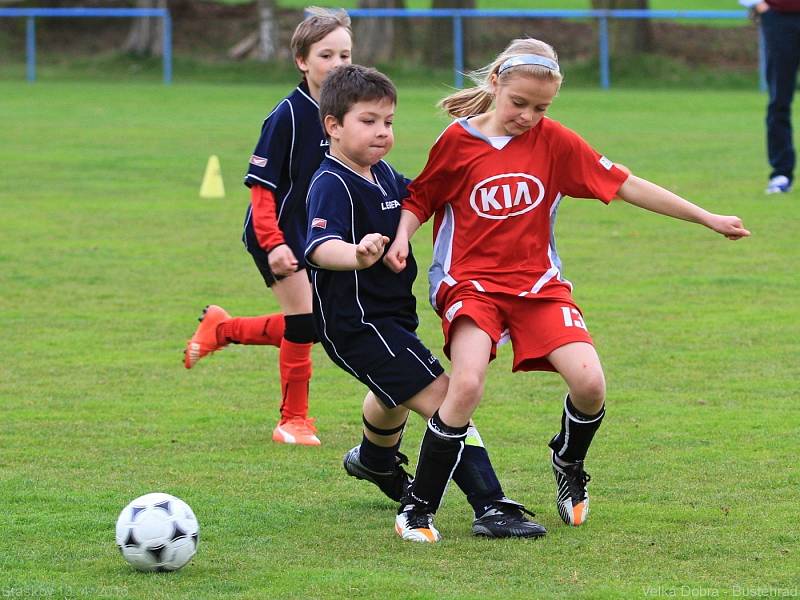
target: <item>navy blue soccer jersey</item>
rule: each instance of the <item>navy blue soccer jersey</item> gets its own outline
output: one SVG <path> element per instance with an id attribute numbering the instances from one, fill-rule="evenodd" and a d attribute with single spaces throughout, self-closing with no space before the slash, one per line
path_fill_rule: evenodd
<path id="1" fill-rule="evenodd" d="M 302 268 L 305 244 L 306 222 L 305 199 L 311 179 L 324 157 L 329 145 L 321 124 L 318 104 L 310 95 L 307 85 L 304 80 L 295 90 L 280 102 L 264 121 L 260 137 L 249 163 L 244 182 L 248 187 L 259 185 L 273 192 L 276 203 L 275 215 L 286 242 L 296 256 Z M 252 221 L 252 206 L 248 206 L 243 241 L 252 253 L 251 244 L 258 244 Z"/>
<path id="2" fill-rule="evenodd" d="M 328 154 L 315 174 L 309 190 L 307 204 L 308 220 L 306 257 L 313 288 L 314 316 L 321 342 L 333 360 L 359 377 L 406 350 L 410 337 L 417 328 L 416 301 L 412 291 L 412 285 L 417 273 L 417 267 L 410 249 L 406 268 L 399 274 L 388 269 L 380 260 L 367 269 L 355 271 L 336 271 L 319 268 L 309 260 L 310 254 L 321 244 L 330 240 L 342 240 L 356 245 L 367 233 L 379 233 L 393 239 L 400 219 L 401 200 L 406 197 L 408 180 L 394 170 L 388 163 L 381 161 L 372 167 L 373 183 Z"/>

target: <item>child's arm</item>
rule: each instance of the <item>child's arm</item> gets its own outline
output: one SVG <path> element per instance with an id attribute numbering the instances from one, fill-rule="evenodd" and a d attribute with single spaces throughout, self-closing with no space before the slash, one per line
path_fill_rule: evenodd
<path id="1" fill-rule="evenodd" d="M 410 211 L 403 209 L 395 238 L 383 259 L 384 264 L 397 274 L 406 267 L 406 261 L 409 250 L 409 241 L 413 235 L 421 225 L 419 219 Z"/>
<path id="2" fill-rule="evenodd" d="M 673 193 L 651 182 L 631 174 L 618 190 L 618 196 L 629 203 L 660 214 L 704 225 L 732 240 L 736 240 L 750 235 L 749 231 L 743 227 L 741 219 L 735 216 L 725 216 L 711 213 Z"/>
<path id="3" fill-rule="evenodd" d="M 377 233 L 372 233 L 364 236 L 358 244 L 353 244 L 336 239 L 326 241 L 313 250 L 309 256 L 313 264 L 323 269 L 339 271 L 361 270 L 370 267 L 378 261 L 383 253 L 385 245 L 389 242 L 389 238 Z"/>

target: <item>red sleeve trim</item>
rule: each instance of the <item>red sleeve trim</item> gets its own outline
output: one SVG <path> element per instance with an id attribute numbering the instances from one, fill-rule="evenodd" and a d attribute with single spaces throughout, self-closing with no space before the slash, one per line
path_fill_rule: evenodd
<path id="1" fill-rule="evenodd" d="M 274 194 L 269 190 L 259 185 L 253 185 L 251 188 L 252 220 L 253 227 L 259 244 L 264 250 L 268 252 L 277 246 L 286 242 L 279 227 L 276 215 L 276 204 Z"/>

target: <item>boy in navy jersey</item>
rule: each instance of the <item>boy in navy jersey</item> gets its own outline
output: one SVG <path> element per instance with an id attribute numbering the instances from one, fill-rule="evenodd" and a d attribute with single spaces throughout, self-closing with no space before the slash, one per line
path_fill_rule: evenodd
<path id="1" fill-rule="evenodd" d="M 373 482 L 395 501 L 407 493 L 410 479 L 400 465 L 398 449 L 409 408 L 428 418 L 437 410 L 446 393 L 448 381 L 441 365 L 414 333 L 418 324 L 412 286 L 417 270 L 411 253 L 407 269 L 400 273 L 391 272 L 381 261 L 386 244 L 397 228 L 408 181 L 382 159 L 393 146 L 392 120 L 396 102 L 396 91 L 390 80 L 375 70 L 349 64 L 335 69 L 325 80 L 320 95 L 320 112 L 331 149 L 312 179 L 307 200 L 308 225 L 305 258 L 310 271 L 313 291 L 313 314 L 321 342 L 332 361 L 370 388 L 364 402 L 364 435 L 361 444 L 345 454 L 344 467 L 350 475 Z M 453 478 L 466 494 L 475 512 L 473 533 L 489 537 L 538 537 L 547 533 L 542 526 L 527 519 L 524 506 L 505 497 L 476 429 L 470 424 L 469 439 Z M 405 539 L 423 542 L 437 541 L 440 537 L 427 515 L 401 511 L 396 520 L 396 532 Z"/>
<path id="2" fill-rule="evenodd" d="M 250 317 L 231 317 L 221 306 L 208 305 L 201 317 L 201 323 L 187 345 L 184 363 L 190 369 L 203 357 L 232 343 L 252 345 L 270 345 L 279 347 L 279 361 L 282 395 L 280 420 L 271 436 L 274 442 L 315 446 L 320 444 L 312 418 L 308 418 L 308 388 L 312 372 L 311 347 L 316 340 L 311 311 L 311 292 L 303 258 L 306 225 L 305 200 L 309 182 L 324 156 L 328 143 L 320 125 L 318 100 L 320 87 L 325 76 L 336 67 L 350 62 L 351 52 L 350 19 L 344 11 L 309 7 L 307 18 L 297 26 L 291 41 L 295 63 L 304 80 L 275 107 L 265 120 L 244 181 L 250 189 L 251 199 L 245 218 L 243 240 L 266 284 L 274 292 L 282 313 Z"/>

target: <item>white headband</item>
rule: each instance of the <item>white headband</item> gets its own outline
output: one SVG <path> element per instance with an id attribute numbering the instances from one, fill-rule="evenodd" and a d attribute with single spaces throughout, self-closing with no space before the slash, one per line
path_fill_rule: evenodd
<path id="1" fill-rule="evenodd" d="M 559 66 L 557 62 L 551 59 L 542 56 L 530 54 L 525 54 L 512 57 L 504 61 L 498 69 L 498 75 L 510 68 L 523 65 L 533 65 L 542 66 L 556 73 L 560 72 Z"/>

